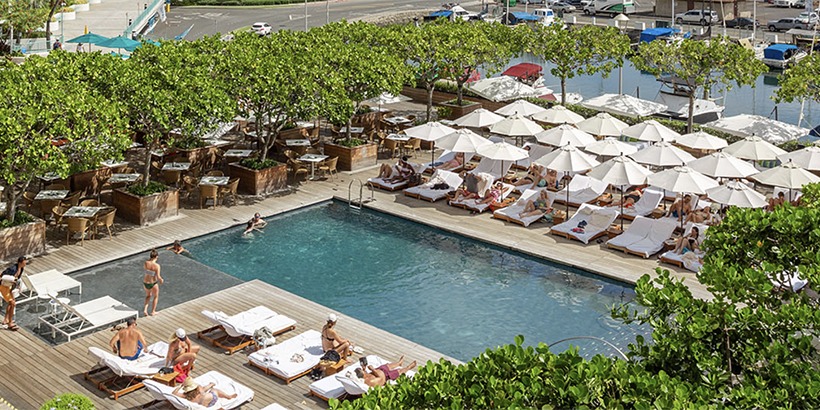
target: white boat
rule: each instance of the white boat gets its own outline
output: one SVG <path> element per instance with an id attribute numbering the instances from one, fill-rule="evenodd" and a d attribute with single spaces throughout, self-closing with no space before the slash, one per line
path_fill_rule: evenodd
<path id="1" fill-rule="evenodd" d="M 769 67 L 779 69 L 784 69 L 793 65 L 804 58 L 808 55 L 805 51 L 801 50 L 796 46 L 791 44 L 773 44 L 763 50 L 763 58 L 760 60 Z"/>
<path id="2" fill-rule="evenodd" d="M 687 120 L 689 113 L 689 99 L 686 85 L 682 83 L 678 84 L 671 78 L 662 78 L 658 80 L 663 84 L 658 95 L 654 101 L 663 104 L 667 106 L 667 110 L 658 114 L 658 115 L 674 119 L 683 120 Z M 714 101 L 710 100 L 694 98 L 693 122 L 700 124 L 720 119 L 725 108 Z"/>

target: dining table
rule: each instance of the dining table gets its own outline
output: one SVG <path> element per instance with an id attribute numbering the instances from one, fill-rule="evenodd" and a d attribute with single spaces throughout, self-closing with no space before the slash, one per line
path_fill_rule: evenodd
<path id="1" fill-rule="evenodd" d="M 230 178 L 227 176 L 203 176 L 200 180 L 200 185 L 209 185 L 224 186 L 228 184 Z"/>
<path id="2" fill-rule="evenodd" d="M 190 162 L 168 162 L 163 164 L 162 169 L 164 171 L 172 170 L 175 171 L 186 171 L 190 168 L 191 164 Z"/>
<path id="3" fill-rule="evenodd" d="M 132 173 L 125 174 L 121 173 L 116 173 L 109 176 L 108 182 L 113 184 L 116 183 L 127 183 L 125 184 L 133 183 L 137 181 L 141 178 L 142 174 Z"/>
<path id="4" fill-rule="evenodd" d="M 285 145 L 288 146 L 310 146 L 311 144 L 309 140 L 307 139 L 287 139 L 289 140 L 285 140 Z"/>
<path id="5" fill-rule="evenodd" d="M 68 190 L 42 190 L 37 193 L 34 199 L 37 200 L 61 200 L 65 199 L 69 192 Z"/>
<path id="6" fill-rule="evenodd" d="M 253 154 L 254 150 L 234 149 L 230 149 L 225 152 L 224 156 L 228 157 L 232 157 L 245 158 L 249 157 Z"/>
<path id="7" fill-rule="evenodd" d="M 310 180 L 315 180 L 315 164 L 323 161 L 329 157 L 327 155 L 315 154 L 305 154 L 299 158 L 300 161 L 307 162 L 311 164 L 311 175 Z"/>
<path id="8" fill-rule="evenodd" d="M 102 210 L 106 207 L 91 206 L 71 206 L 63 215 L 64 218 L 93 218 Z"/>

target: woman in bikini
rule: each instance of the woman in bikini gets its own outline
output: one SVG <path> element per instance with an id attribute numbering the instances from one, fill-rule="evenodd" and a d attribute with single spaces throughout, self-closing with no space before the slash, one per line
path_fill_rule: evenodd
<path id="1" fill-rule="evenodd" d="M 538 187 L 543 187 L 547 185 L 547 180 L 543 176 L 543 170 L 541 166 L 534 163 L 530 165 L 527 175 L 514 181 L 512 184 L 516 186 L 529 185 L 536 183 Z"/>
<path id="2" fill-rule="evenodd" d="M 479 204 L 491 204 L 496 202 L 500 202 L 505 192 L 505 188 L 501 182 L 497 182 L 495 186 L 487 191 L 484 197 L 480 200 L 475 201 Z"/>
<path id="3" fill-rule="evenodd" d="M 343 360 L 352 354 L 353 344 L 350 340 L 341 338 L 334 328 L 337 321 L 337 316 L 334 314 L 330 314 L 326 322 L 321 331 L 323 352 L 326 352 L 330 350 L 334 350 L 338 352 Z"/>
<path id="4" fill-rule="evenodd" d="M 619 206 L 623 205 L 625 207 L 629 207 L 633 206 L 641 198 L 642 194 L 642 189 L 636 187 L 636 189 L 629 191 L 622 196 L 621 200 L 616 202 L 615 201 L 607 206 Z"/>
<path id="5" fill-rule="evenodd" d="M 153 316 L 157 314 L 156 306 L 157 307 L 159 292 L 159 285 L 165 282 L 160 273 L 161 267 L 157 262 L 158 253 L 155 249 L 151 251 L 149 258 L 144 264 L 144 273 L 143 284 L 145 292 L 144 315 L 148 317 L 148 307 L 152 297 L 153 297 L 152 311 L 150 315 Z"/>
<path id="6" fill-rule="evenodd" d="M 193 403 L 206 407 L 212 407 L 217 404 L 218 400 L 221 398 L 232 399 L 237 396 L 235 393 L 230 395 L 220 390 L 215 388 L 215 384 L 211 383 L 204 387 L 199 385 L 190 377 L 173 391 L 173 394 L 177 396 L 185 399 Z"/>
<path id="7" fill-rule="evenodd" d="M 387 382 L 397 380 L 401 374 L 404 374 L 418 366 L 415 360 L 405 368 L 402 367 L 404 358 L 403 355 L 398 362 L 389 363 L 374 368 L 371 364 L 367 366 L 368 372 L 364 372 L 360 367 L 355 370 L 357 377 L 363 379 L 366 384 L 371 387 L 384 386 Z"/>
<path id="8" fill-rule="evenodd" d="M 519 217 L 523 218 L 531 216 L 541 215 L 545 213 L 549 213 L 552 209 L 549 205 L 549 198 L 546 190 L 541 190 L 539 196 L 534 200 L 528 200 L 522 212 L 519 213 Z"/>
<path id="9" fill-rule="evenodd" d="M 446 170 L 450 171 L 459 168 L 463 165 L 464 153 L 458 151 L 453 158 L 448 161 L 443 162 L 436 166 L 434 166 L 435 169 Z"/>
<path id="10" fill-rule="evenodd" d="M 690 236 L 679 238 L 676 248 L 674 252 L 678 254 L 683 254 L 687 252 L 693 252 L 700 249 L 699 228 L 695 226 L 691 227 Z"/>

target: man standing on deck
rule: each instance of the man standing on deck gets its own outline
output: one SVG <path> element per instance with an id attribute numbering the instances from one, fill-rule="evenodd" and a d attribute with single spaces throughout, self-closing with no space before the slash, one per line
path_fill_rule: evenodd
<path id="1" fill-rule="evenodd" d="M 118 331 L 110 341 L 110 346 L 114 354 L 116 354 L 121 358 L 128 360 L 137 360 L 146 344 L 145 340 L 140 330 L 137 329 L 136 318 L 127 319 L 127 328 Z"/>

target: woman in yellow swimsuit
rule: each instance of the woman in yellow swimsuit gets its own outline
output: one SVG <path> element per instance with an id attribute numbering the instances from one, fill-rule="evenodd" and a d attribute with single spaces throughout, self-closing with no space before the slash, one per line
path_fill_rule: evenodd
<path id="1" fill-rule="evenodd" d="M 148 306 L 153 296 L 152 311 L 150 315 L 153 316 L 157 314 L 156 306 L 157 307 L 159 292 L 159 284 L 165 283 L 160 273 L 161 267 L 157 262 L 158 254 L 157 250 L 152 250 L 148 259 L 144 264 L 144 273 L 143 284 L 145 292 L 144 315 L 148 317 Z"/>

